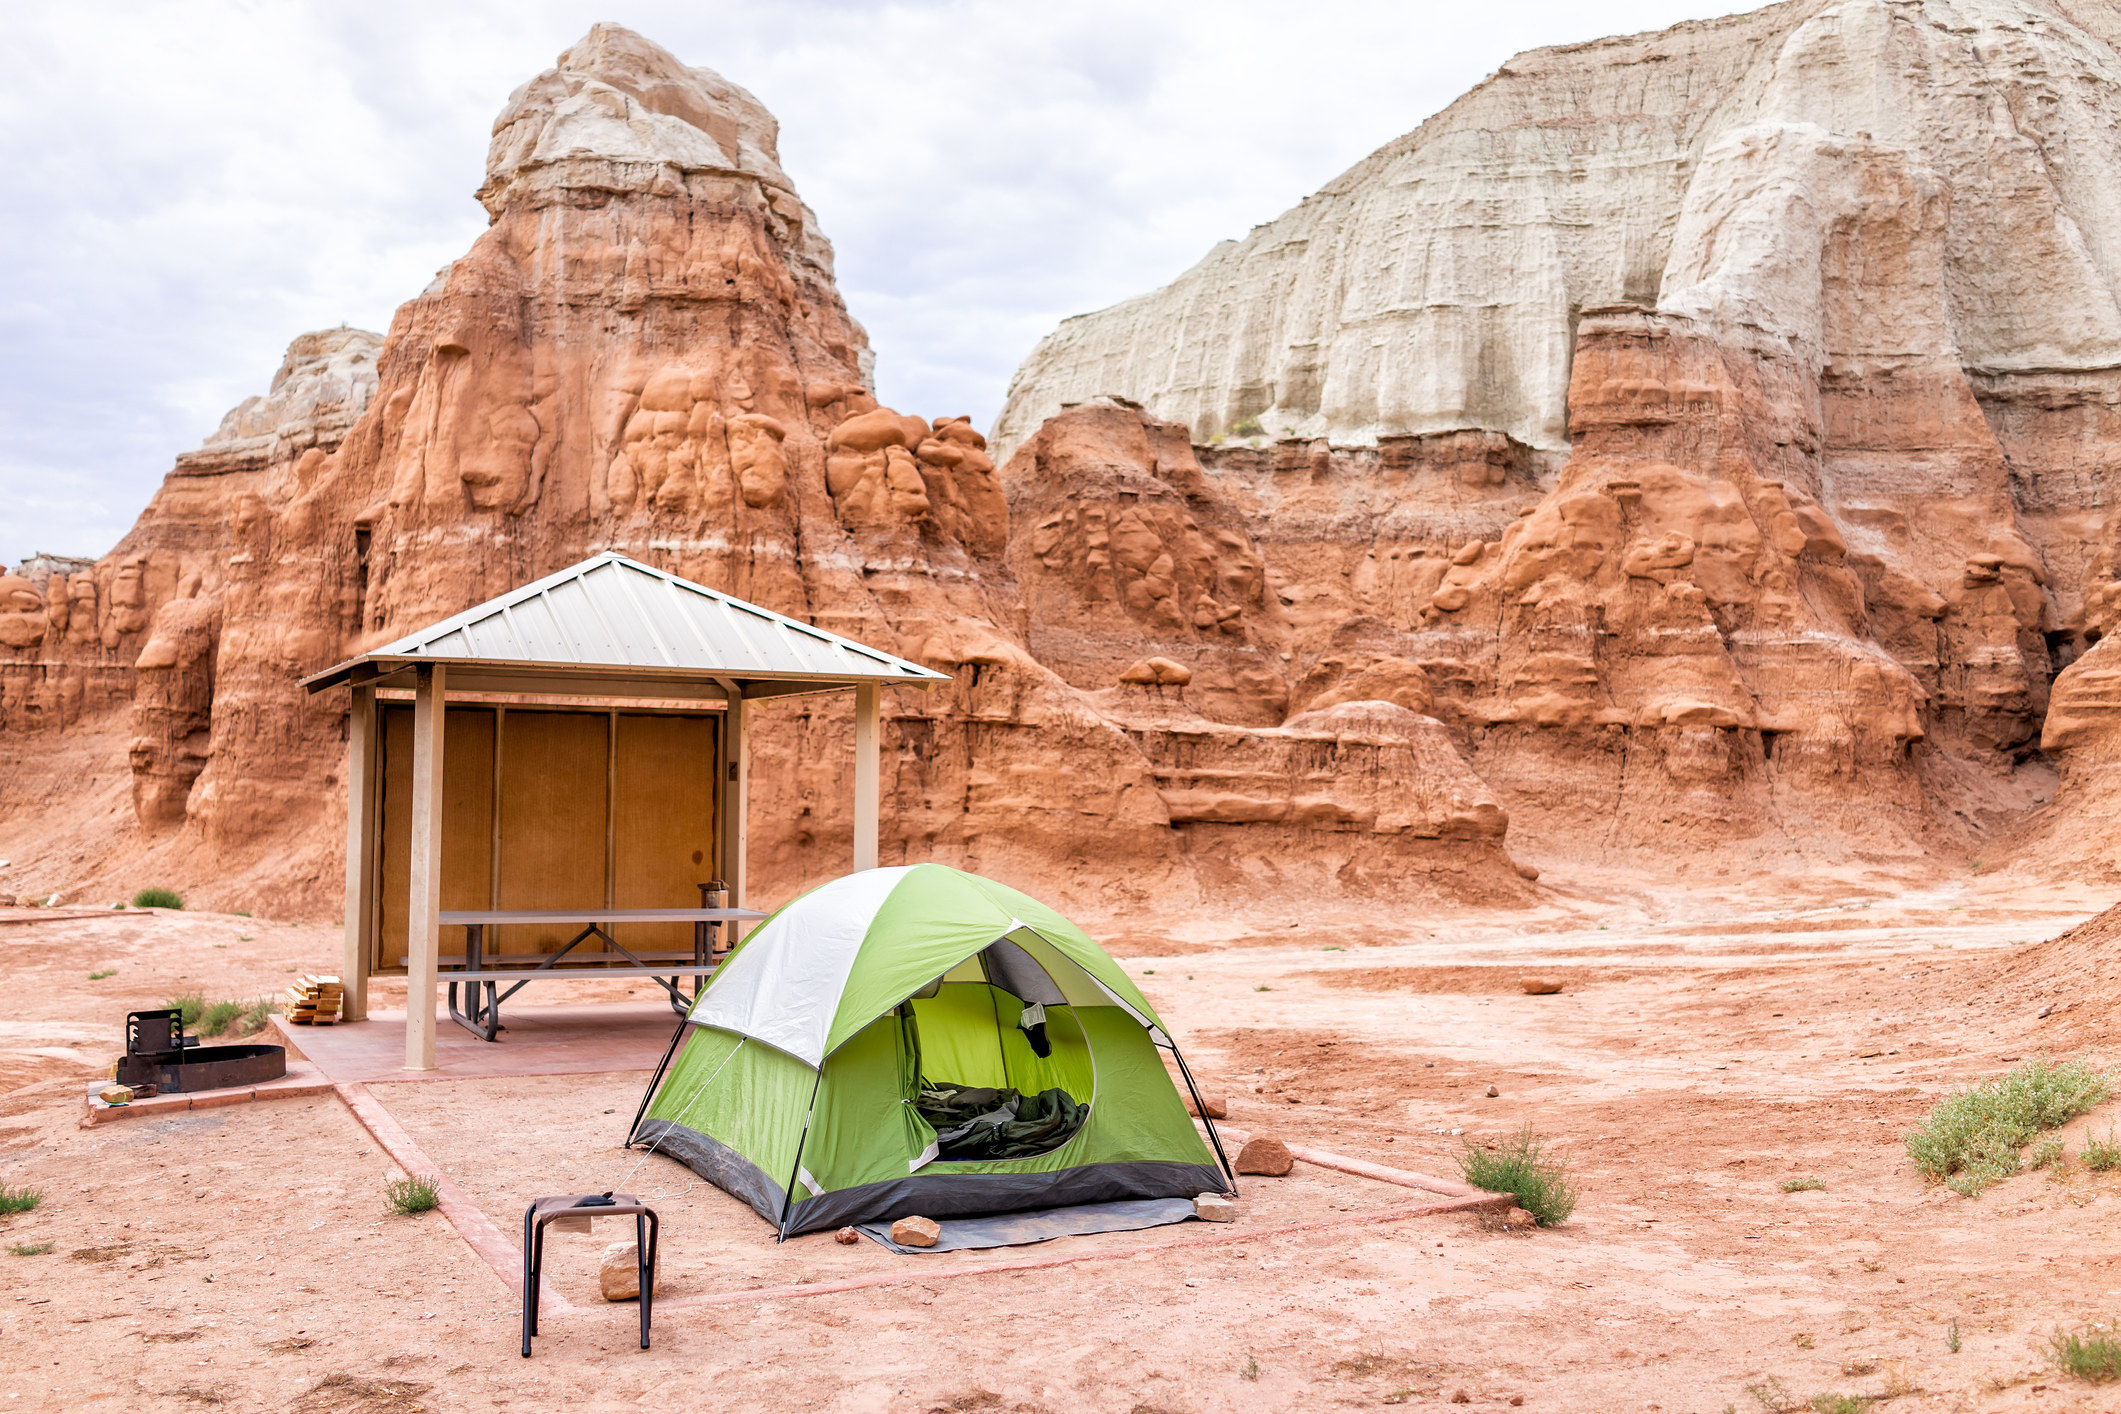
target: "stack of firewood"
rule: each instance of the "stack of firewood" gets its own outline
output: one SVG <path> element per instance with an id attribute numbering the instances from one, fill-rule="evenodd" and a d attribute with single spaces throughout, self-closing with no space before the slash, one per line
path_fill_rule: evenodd
<path id="1" fill-rule="evenodd" d="M 341 1004 L 342 990 L 340 979 L 335 976 L 305 975 L 295 984 L 288 988 L 284 996 L 286 1018 L 294 1025 L 331 1025 L 337 1020 Z"/>

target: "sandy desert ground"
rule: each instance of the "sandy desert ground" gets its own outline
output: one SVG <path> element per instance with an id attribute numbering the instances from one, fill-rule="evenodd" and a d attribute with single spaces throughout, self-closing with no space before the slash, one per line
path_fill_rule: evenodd
<path id="1" fill-rule="evenodd" d="M 324 1411 L 678 1408 L 864 1411 L 1204 1411 L 1449 1403 L 1548 1410 L 1754 1411 L 1768 1392 L 1886 1396 L 1890 1410 L 2121 1409 L 2121 1388 L 2068 1383 L 2042 1356 L 2049 1331 L 2121 1311 L 2121 1175 L 2026 1173 L 1971 1201 L 1919 1181 L 1900 1137 L 1950 1087 L 2040 1052 L 2111 1057 L 2111 991 L 2035 948 L 2111 902 L 2095 893 L 1972 877 L 1910 893 L 1856 880 L 1794 893 L 1770 878 L 1707 895 L 1594 889 L 1534 914 L 1090 922 L 1145 986 L 1238 1126 L 1397 1167 L 1451 1176 L 1456 1148 L 1533 1125 L 1568 1157 L 1582 1196 L 1566 1226 L 1520 1235 L 1465 1214 L 1392 1219 L 1422 1194 L 1304 1165 L 1287 1179 L 1245 1179 L 1235 1228 L 1197 1224 L 1006 1251 L 905 1257 L 817 1234 L 776 1246 L 757 1217 L 669 1160 L 652 1156 L 627 1183 L 661 1207 L 669 1245 L 652 1351 L 633 1348 L 633 1309 L 597 1299 L 593 1257 L 615 1234 L 555 1239 L 552 1280 L 579 1311 L 548 1321 L 533 1361 L 517 1356 L 515 1296 L 440 1214 L 392 1217 L 382 1199 L 392 1160 L 332 1094 L 79 1128 L 84 1080 L 116 1053 L 123 1012 L 182 990 L 253 997 L 336 958 L 336 929 L 227 915 L 107 913 L 0 923 L 0 1183 L 41 1188 L 44 1204 L 0 1224 L 0 1404 L 9 1410 L 192 1409 Z M 531 1195 L 613 1186 L 636 1166 L 617 1145 L 646 1075 L 634 1073 L 370 1085 L 410 1137 L 506 1232 Z M 833 1294 L 686 1306 L 684 1298 L 882 1274 L 891 1282 Z M 1114 1256 L 982 1276 L 994 1264 L 1083 1252 Z M 2069 1146 L 2121 1119 L 2112 1103 L 2066 1130 Z M 1567 979 L 1560 995 L 1522 995 L 1526 970 Z M 1817 1176 L 1823 1190 L 1781 1193 L 1795 1176 Z"/>

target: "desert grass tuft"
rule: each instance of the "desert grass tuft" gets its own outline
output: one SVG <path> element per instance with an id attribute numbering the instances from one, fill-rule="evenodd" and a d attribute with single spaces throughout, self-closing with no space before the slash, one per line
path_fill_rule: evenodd
<path id="1" fill-rule="evenodd" d="M 158 908 L 180 910 L 184 908 L 184 900 L 175 890 L 162 887 L 147 887 L 139 890 L 132 896 L 131 903 L 134 908 Z"/>
<path id="2" fill-rule="evenodd" d="M 47 1254 L 53 1250 L 55 1244 L 52 1240 L 39 1243 L 19 1243 L 11 1244 L 8 1250 L 14 1255 L 23 1257 Z"/>
<path id="3" fill-rule="evenodd" d="M 2054 1062 L 2042 1056 L 1994 1079 L 1950 1095 L 1933 1109 L 1923 1125 L 1903 1136 L 1908 1155 L 1924 1175 L 1970 1198 L 2020 1170 L 2022 1149 L 2043 1131 L 2053 1129 L 2111 1097 L 2112 1077 L 2102 1069 L 2081 1060 Z"/>
<path id="4" fill-rule="evenodd" d="M 32 1211 L 41 1204 L 43 1196 L 40 1190 L 28 1187 L 13 1187 L 0 1185 L 0 1215 L 9 1215 Z"/>
<path id="5" fill-rule="evenodd" d="M 167 998 L 163 1002 L 164 1008 L 178 1011 L 181 1024 L 188 1029 L 196 1028 L 206 1008 L 206 1002 L 202 993 L 195 991 Z"/>
<path id="6" fill-rule="evenodd" d="M 1564 1222 L 1573 1210 L 1577 1199 L 1562 1162 L 1542 1157 L 1543 1144 L 1527 1121 L 1515 1139 L 1489 1150 L 1468 1141 L 1457 1161 L 1466 1182 L 1485 1191 L 1514 1195 L 1518 1206 L 1531 1213 L 1540 1227 L 1554 1227 Z"/>
<path id="7" fill-rule="evenodd" d="M 1868 1396 L 1824 1392 L 1814 1396 L 1807 1405 L 1816 1414 L 1862 1414 L 1869 1409 L 1874 1401 Z"/>
<path id="8" fill-rule="evenodd" d="M 209 1037 L 218 1037 L 229 1031 L 230 1027 L 242 1017 L 245 1011 L 245 1003 L 223 999 L 206 1004 L 201 1012 L 198 1029 L 201 1035 Z"/>
<path id="9" fill-rule="evenodd" d="M 1775 1376 L 1768 1376 L 1762 1383 L 1745 1385 L 1746 1392 L 1765 1410 L 1772 1411 L 1776 1414 L 1800 1407 L 1795 1398 Z"/>
<path id="10" fill-rule="evenodd" d="M 1803 1191 L 1823 1190 L 1826 1186 L 1823 1181 L 1816 1177 L 1808 1176 L 1784 1180 L 1779 1186 L 1781 1192 L 1788 1193 Z"/>
<path id="11" fill-rule="evenodd" d="M 2087 1168 L 2098 1171 L 2109 1171 L 2121 1168 L 2121 1137 L 2117 1137 L 2114 1127 L 2110 1126 L 2108 1134 L 2103 1140 L 2093 1138 L 2088 1132 L 2079 1151 L 2079 1160 Z"/>
<path id="12" fill-rule="evenodd" d="M 391 1209 L 398 1214 L 410 1216 L 434 1209 L 439 1205 L 438 1179 L 432 1175 L 412 1175 L 386 1184 L 386 1195 Z"/>
<path id="13" fill-rule="evenodd" d="M 259 998 L 243 1006 L 241 1013 L 239 1034 L 249 1034 L 261 1031 L 266 1027 L 269 1017 L 280 1009 L 271 998 Z"/>
<path id="14" fill-rule="evenodd" d="M 2059 1367 L 2071 1376 L 2094 1383 L 2106 1383 L 2121 1379 L 2121 1319 L 2101 1326 L 2094 1324 L 2077 1331 L 2066 1331 L 2057 1326 L 2050 1339 L 2050 1356 Z"/>

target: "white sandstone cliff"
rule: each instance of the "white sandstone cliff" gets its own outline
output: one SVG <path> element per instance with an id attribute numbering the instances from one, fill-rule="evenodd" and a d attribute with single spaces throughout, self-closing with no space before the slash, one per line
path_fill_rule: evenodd
<path id="1" fill-rule="evenodd" d="M 1982 374 L 2096 368 L 2121 362 L 2121 17 L 2094 0 L 1795 0 L 1741 16 L 1523 54 L 1414 132 L 1384 147 L 1242 242 L 1226 242 L 1166 288 L 1063 323 L 1019 368 L 994 436 L 1003 457 L 1063 405 L 1106 393 L 1127 396 L 1209 440 L 1256 415 L 1267 433 L 1367 446 L 1381 436 L 1490 428 L 1550 454 L 1568 446 L 1566 398 L 1577 323 L 1584 309 L 1624 302 L 1655 307 L 1785 343 L 1814 366 L 1832 356 L 1832 330 L 1822 327 L 1821 254 L 1880 201 L 1936 201 L 1944 229 L 1936 306 L 1906 331 L 1914 354 L 1953 357 Z"/>

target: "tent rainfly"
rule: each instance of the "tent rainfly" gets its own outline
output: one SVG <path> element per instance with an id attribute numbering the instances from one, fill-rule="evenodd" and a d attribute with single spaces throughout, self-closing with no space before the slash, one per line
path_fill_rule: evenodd
<path id="1" fill-rule="evenodd" d="M 437 976 L 462 977 L 468 956 L 443 956 L 442 941 L 469 947 L 464 924 L 442 925 L 441 910 L 512 912 L 486 934 L 486 967 L 536 971 L 609 966 L 618 956 L 598 943 L 553 954 L 590 912 L 700 909 L 705 892 L 720 887 L 733 907 L 743 906 L 748 794 L 747 709 L 761 699 L 850 689 L 855 693 L 853 857 L 858 869 L 878 862 L 880 688 L 929 688 L 948 676 L 607 551 L 303 680 L 310 692 L 350 687 L 344 1017 L 362 1019 L 370 975 L 407 976 L 406 1068 L 433 1069 Z M 687 924 L 615 922 L 608 931 L 637 950 L 686 945 Z"/>
<path id="2" fill-rule="evenodd" d="M 1212 1158 L 1157 1051 L 1168 1050 L 1190 1090 L 1192 1077 L 1147 1000 L 1097 942 L 1061 915 L 1016 890 L 942 865 L 926 864 L 859 871 L 805 894 L 766 920 L 722 966 L 679 1029 L 644 1097 L 628 1142 L 669 1153 L 750 1206 L 787 1235 L 914 1214 L 945 1217 L 1235 1191 L 1219 1142 Z"/>

